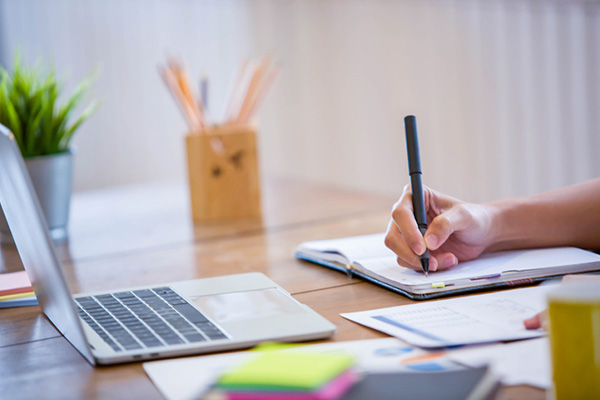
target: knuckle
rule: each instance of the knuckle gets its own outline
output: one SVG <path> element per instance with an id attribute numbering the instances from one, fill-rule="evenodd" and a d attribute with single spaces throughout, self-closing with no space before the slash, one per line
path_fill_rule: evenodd
<path id="1" fill-rule="evenodd" d="M 450 218 L 446 215 L 442 214 L 435 218 L 435 226 L 436 230 L 440 231 L 445 232 L 449 231 L 451 228 L 451 222 Z"/>
<path id="2" fill-rule="evenodd" d="M 393 235 L 390 231 L 385 237 L 384 242 L 385 246 L 391 249 L 393 249 L 392 248 L 394 244 L 394 238 L 391 236 Z"/>
<path id="3" fill-rule="evenodd" d="M 403 207 L 399 206 L 400 207 L 395 207 L 392 211 L 391 216 L 394 221 L 401 221 L 404 216 L 404 211 Z"/>

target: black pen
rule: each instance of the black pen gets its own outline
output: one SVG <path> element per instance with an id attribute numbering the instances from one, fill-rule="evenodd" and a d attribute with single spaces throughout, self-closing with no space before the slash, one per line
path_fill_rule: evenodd
<path id="1" fill-rule="evenodd" d="M 416 120 L 415 116 L 405 116 L 405 125 L 407 152 L 408 157 L 409 173 L 411 181 L 412 200 L 414 213 L 417 224 L 422 235 L 424 235 L 427 229 L 427 223 L 422 182 L 421 178 L 422 174 L 420 159 Z M 430 257 L 429 251 L 427 248 L 420 258 L 422 268 L 426 277 L 428 276 Z"/>

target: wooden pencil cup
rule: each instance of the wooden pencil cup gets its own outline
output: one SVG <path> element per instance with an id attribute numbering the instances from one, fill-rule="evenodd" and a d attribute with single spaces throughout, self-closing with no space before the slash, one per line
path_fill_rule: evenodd
<path id="1" fill-rule="evenodd" d="M 192 214 L 195 222 L 211 222 L 220 220 L 251 217 L 259 217 L 261 213 L 261 201 L 255 128 L 247 126 L 213 126 L 202 132 L 189 134 L 186 138 L 187 155 Z"/>

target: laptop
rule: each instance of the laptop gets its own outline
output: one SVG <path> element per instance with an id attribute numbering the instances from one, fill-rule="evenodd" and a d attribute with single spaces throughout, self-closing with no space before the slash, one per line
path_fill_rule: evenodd
<path id="1" fill-rule="evenodd" d="M 94 366 L 221 351 L 251 347 L 263 341 L 302 341 L 328 338 L 335 332 L 335 326 L 305 305 L 301 304 L 282 288 L 261 273 L 249 273 L 123 289 L 117 291 L 77 294 L 71 293 L 54 249 L 45 220 L 14 137 L 8 129 L 0 125 L 0 202 L 16 246 L 44 314 L 69 342 Z"/>

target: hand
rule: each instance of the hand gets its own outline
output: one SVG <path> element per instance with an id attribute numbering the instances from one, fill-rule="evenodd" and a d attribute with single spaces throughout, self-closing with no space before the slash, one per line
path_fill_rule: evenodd
<path id="1" fill-rule="evenodd" d="M 547 314 L 546 309 L 530 318 L 524 320 L 523 323 L 526 329 L 531 329 L 533 330 L 541 328 L 547 331 Z M 567 282 L 587 280 L 600 280 L 600 275 L 593 275 L 590 274 L 586 275 L 565 275 L 561 282 Z"/>
<path id="2" fill-rule="evenodd" d="M 484 205 L 466 203 L 424 187 L 425 208 L 427 213 L 428 228 L 424 237 L 420 232 L 413 213 L 412 196 L 409 185 L 407 185 L 400 199 L 393 207 L 392 218 L 389 224 L 385 241 L 386 246 L 397 254 L 397 260 L 399 265 L 421 271 L 421 266 L 419 256 L 424 253 L 426 248 L 430 250 L 430 272 L 448 269 L 457 265 L 459 261 L 464 261 L 476 258 L 493 242 L 492 208 Z"/>

